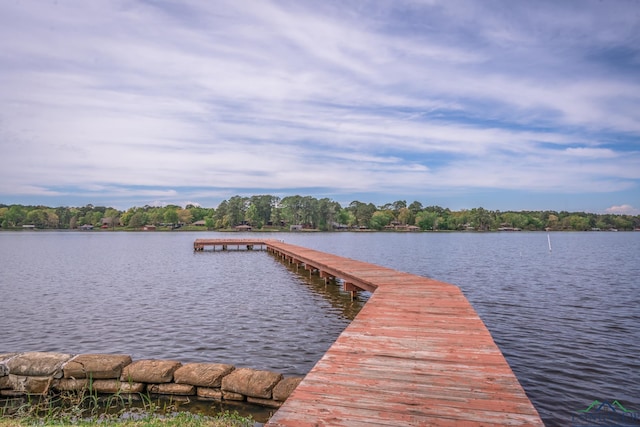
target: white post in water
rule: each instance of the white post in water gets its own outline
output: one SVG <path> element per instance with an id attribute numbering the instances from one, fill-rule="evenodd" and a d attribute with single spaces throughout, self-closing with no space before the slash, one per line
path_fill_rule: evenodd
<path id="1" fill-rule="evenodd" d="M 549 233 L 547 236 L 548 238 L 548 242 L 549 252 L 553 251 L 552 250 L 550 238 L 550 237 Z"/>

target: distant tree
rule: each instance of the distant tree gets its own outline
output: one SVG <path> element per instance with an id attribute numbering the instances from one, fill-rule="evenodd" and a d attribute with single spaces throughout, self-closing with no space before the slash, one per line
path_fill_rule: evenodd
<path id="1" fill-rule="evenodd" d="M 52 210 L 49 210 L 45 211 L 46 215 L 46 222 L 45 226 L 48 228 L 58 228 L 60 224 L 60 221 L 58 216 L 55 211 L 51 209 Z"/>
<path id="2" fill-rule="evenodd" d="M 398 200 L 394 202 L 393 201 L 392 207 L 393 205 L 393 213 L 395 218 L 397 219 L 401 210 L 407 208 L 407 202 L 404 200 Z"/>
<path id="3" fill-rule="evenodd" d="M 45 228 L 47 223 L 47 215 L 45 211 L 39 209 L 35 209 L 28 212 L 26 216 L 26 223 L 33 225 L 37 228 Z"/>
<path id="4" fill-rule="evenodd" d="M 224 199 L 219 205 L 215 211 L 213 218 L 215 224 L 214 228 L 222 228 L 226 226 L 225 221 L 227 217 L 228 207 L 228 202 Z"/>
<path id="5" fill-rule="evenodd" d="M 424 211 L 417 214 L 415 224 L 423 230 L 435 230 L 438 223 L 438 219 L 439 217 L 437 213 L 433 212 Z"/>
<path id="6" fill-rule="evenodd" d="M 23 225 L 23 223 L 26 219 L 27 212 L 25 208 L 19 205 L 11 205 L 5 215 L 5 219 L 8 221 L 9 227 L 14 227 L 18 226 Z"/>
<path id="7" fill-rule="evenodd" d="M 199 221 L 211 216 L 213 213 L 213 209 L 207 209 L 199 206 L 187 205 L 186 210 L 188 210 L 191 214 L 192 221 Z"/>
<path id="8" fill-rule="evenodd" d="M 485 231 L 489 230 L 491 223 L 491 217 L 490 212 L 480 206 L 479 208 L 473 208 L 471 211 L 471 216 L 474 227 L 475 226 L 476 230 Z"/>
<path id="9" fill-rule="evenodd" d="M 270 221 L 272 212 L 273 202 L 274 197 L 270 195 L 259 195 L 257 196 L 253 196 L 248 200 L 249 205 L 249 209 L 253 209 L 250 216 L 252 225 L 260 227 L 267 224 Z"/>
<path id="10" fill-rule="evenodd" d="M 414 216 L 418 214 L 419 212 L 423 210 L 423 204 L 418 201 L 413 201 L 408 207 L 408 208 L 414 215 Z"/>
<path id="11" fill-rule="evenodd" d="M 172 224 L 176 224 L 179 222 L 179 218 L 177 209 L 173 208 L 167 208 L 165 211 L 164 215 L 164 219 L 165 223 Z"/>
<path id="12" fill-rule="evenodd" d="M 134 213 L 133 213 L 129 219 L 128 224 L 129 227 L 134 228 L 139 228 L 146 224 L 147 222 L 146 214 L 142 211 L 138 211 Z"/>
<path id="13" fill-rule="evenodd" d="M 341 208 L 338 203 L 334 202 L 327 198 L 324 198 L 317 201 L 317 206 L 316 210 L 317 214 L 315 220 L 317 224 L 317 228 L 323 231 L 333 230 L 333 225 L 337 220 L 337 215 Z"/>
<path id="14" fill-rule="evenodd" d="M 276 226 L 280 226 L 283 220 L 281 202 L 281 198 L 275 196 L 272 198 L 271 215 L 269 221 Z"/>
<path id="15" fill-rule="evenodd" d="M 354 215 L 356 219 L 357 225 L 361 227 L 369 227 L 372 216 L 378 209 L 371 203 L 367 204 L 359 201 L 354 201 L 350 203 L 348 208 Z"/>
<path id="16" fill-rule="evenodd" d="M 192 210 L 185 209 L 181 209 L 177 211 L 179 223 L 180 222 L 187 224 L 191 224 L 192 222 L 193 217 L 191 211 Z"/>
<path id="17" fill-rule="evenodd" d="M 115 229 L 116 225 L 119 223 L 119 219 L 120 213 L 118 210 L 112 208 L 108 208 L 104 213 L 104 217 L 111 228 L 111 229 Z"/>
<path id="18" fill-rule="evenodd" d="M 281 200 L 282 214 L 283 217 L 288 224 L 302 224 L 304 215 L 303 208 L 303 201 L 301 196 L 297 195 L 293 196 L 289 196 L 285 197 Z"/>
<path id="19" fill-rule="evenodd" d="M 212 217 L 208 217 L 206 218 L 205 219 L 205 225 L 207 229 L 211 229 L 215 227 L 215 223 L 213 218 Z"/>
<path id="20" fill-rule="evenodd" d="M 337 219 L 338 223 L 342 225 L 347 225 L 349 228 L 357 224 L 355 216 L 352 212 L 347 209 L 343 208 L 338 212 Z"/>
<path id="21" fill-rule="evenodd" d="M 243 197 L 236 195 L 229 199 L 227 206 L 227 211 L 225 226 L 229 228 L 240 224 L 243 222 L 246 216 L 247 204 L 247 199 Z"/>
<path id="22" fill-rule="evenodd" d="M 380 230 L 391 223 L 394 219 L 393 211 L 388 210 L 380 210 L 373 213 L 370 222 L 370 228 L 377 229 L 375 230 Z"/>
<path id="23" fill-rule="evenodd" d="M 246 212 L 245 221 L 249 223 L 251 225 L 256 228 L 261 228 L 264 224 L 261 220 L 256 207 L 255 205 L 251 204 L 248 208 Z"/>
<path id="24" fill-rule="evenodd" d="M 405 207 L 399 209 L 397 216 L 397 220 L 402 224 L 409 225 L 414 225 L 415 221 L 415 214 L 409 209 Z"/>

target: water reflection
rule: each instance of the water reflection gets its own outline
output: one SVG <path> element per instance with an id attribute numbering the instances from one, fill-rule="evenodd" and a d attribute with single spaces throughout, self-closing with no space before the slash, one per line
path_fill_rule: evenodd
<path id="1" fill-rule="evenodd" d="M 340 311 L 346 319 L 353 320 L 368 300 L 371 294 L 366 291 L 356 291 L 353 297 L 350 292 L 343 291 L 342 283 L 339 279 L 326 281 L 317 274 L 313 274 L 303 268 L 299 268 L 296 264 L 289 263 L 276 256 L 272 255 L 275 260 L 281 264 L 297 277 L 303 283 L 316 294 L 321 296 L 332 305 L 332 307 Z"/>

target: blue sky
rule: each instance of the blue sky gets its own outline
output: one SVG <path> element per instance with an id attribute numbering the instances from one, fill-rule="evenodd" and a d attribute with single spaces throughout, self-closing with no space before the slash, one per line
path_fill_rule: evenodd
<path id="1" fill-rule="evenodd" d="M 132 206 L 197 203 L 209 208 L 234 195 L 307 195 L 332 198 L 345 206 L 355 199 L 380 205 L 400 199 L 458 209 L 541 210 L 640 213 L 640 4 L 636 1 L 459 1 L 455 0 L 337 1 L 239 1 L 19 0 L 0 3 L 0 203 L 63 205 L 105 205 L 124 209 Z"/>

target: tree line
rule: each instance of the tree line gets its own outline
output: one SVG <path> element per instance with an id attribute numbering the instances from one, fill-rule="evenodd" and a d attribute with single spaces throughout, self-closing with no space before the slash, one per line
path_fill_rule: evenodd
<path id="1" fill-rule="evenodd" d="M 575 231 L 598 230 L 629 230 L 640 229 L 640 216 L 558 211 L 510 211 L 488 210 L 481 207 L 456 211 L 438 206 L 424 206 L 418 200 L 408 204 L 404 199 L 378 206 L 357 200 L 344 207 L 338 202 L 325 198 L 318 199 L 310 196 L 288 196 L 282 198 L 270 195 L 258 195 L 247 197 L 237 195 L 221 202 L 217 208 L 206 208 L 195 205 L 180 206 L 176 205 L 132 207 L 124 211 L 109 207 L 89 205 L 82 207 L 55 207 L 0 204 L 0 226 L 4 229 L 31 227 L 41 229 L 74 229 L 85 226 L 113 229 L 138 229 L 147 225 L 162 226 L 173 228 L 200 226 L 216 230 L 234 229 L 239 226 L 250 226 L 254 229 L 266 229 L 287 230 L 291 227 L 324 231 L 341 230 L 403 230 L 448 231 L 471 230 L 481 231 L 500 230 L 571 230 Z"/>

